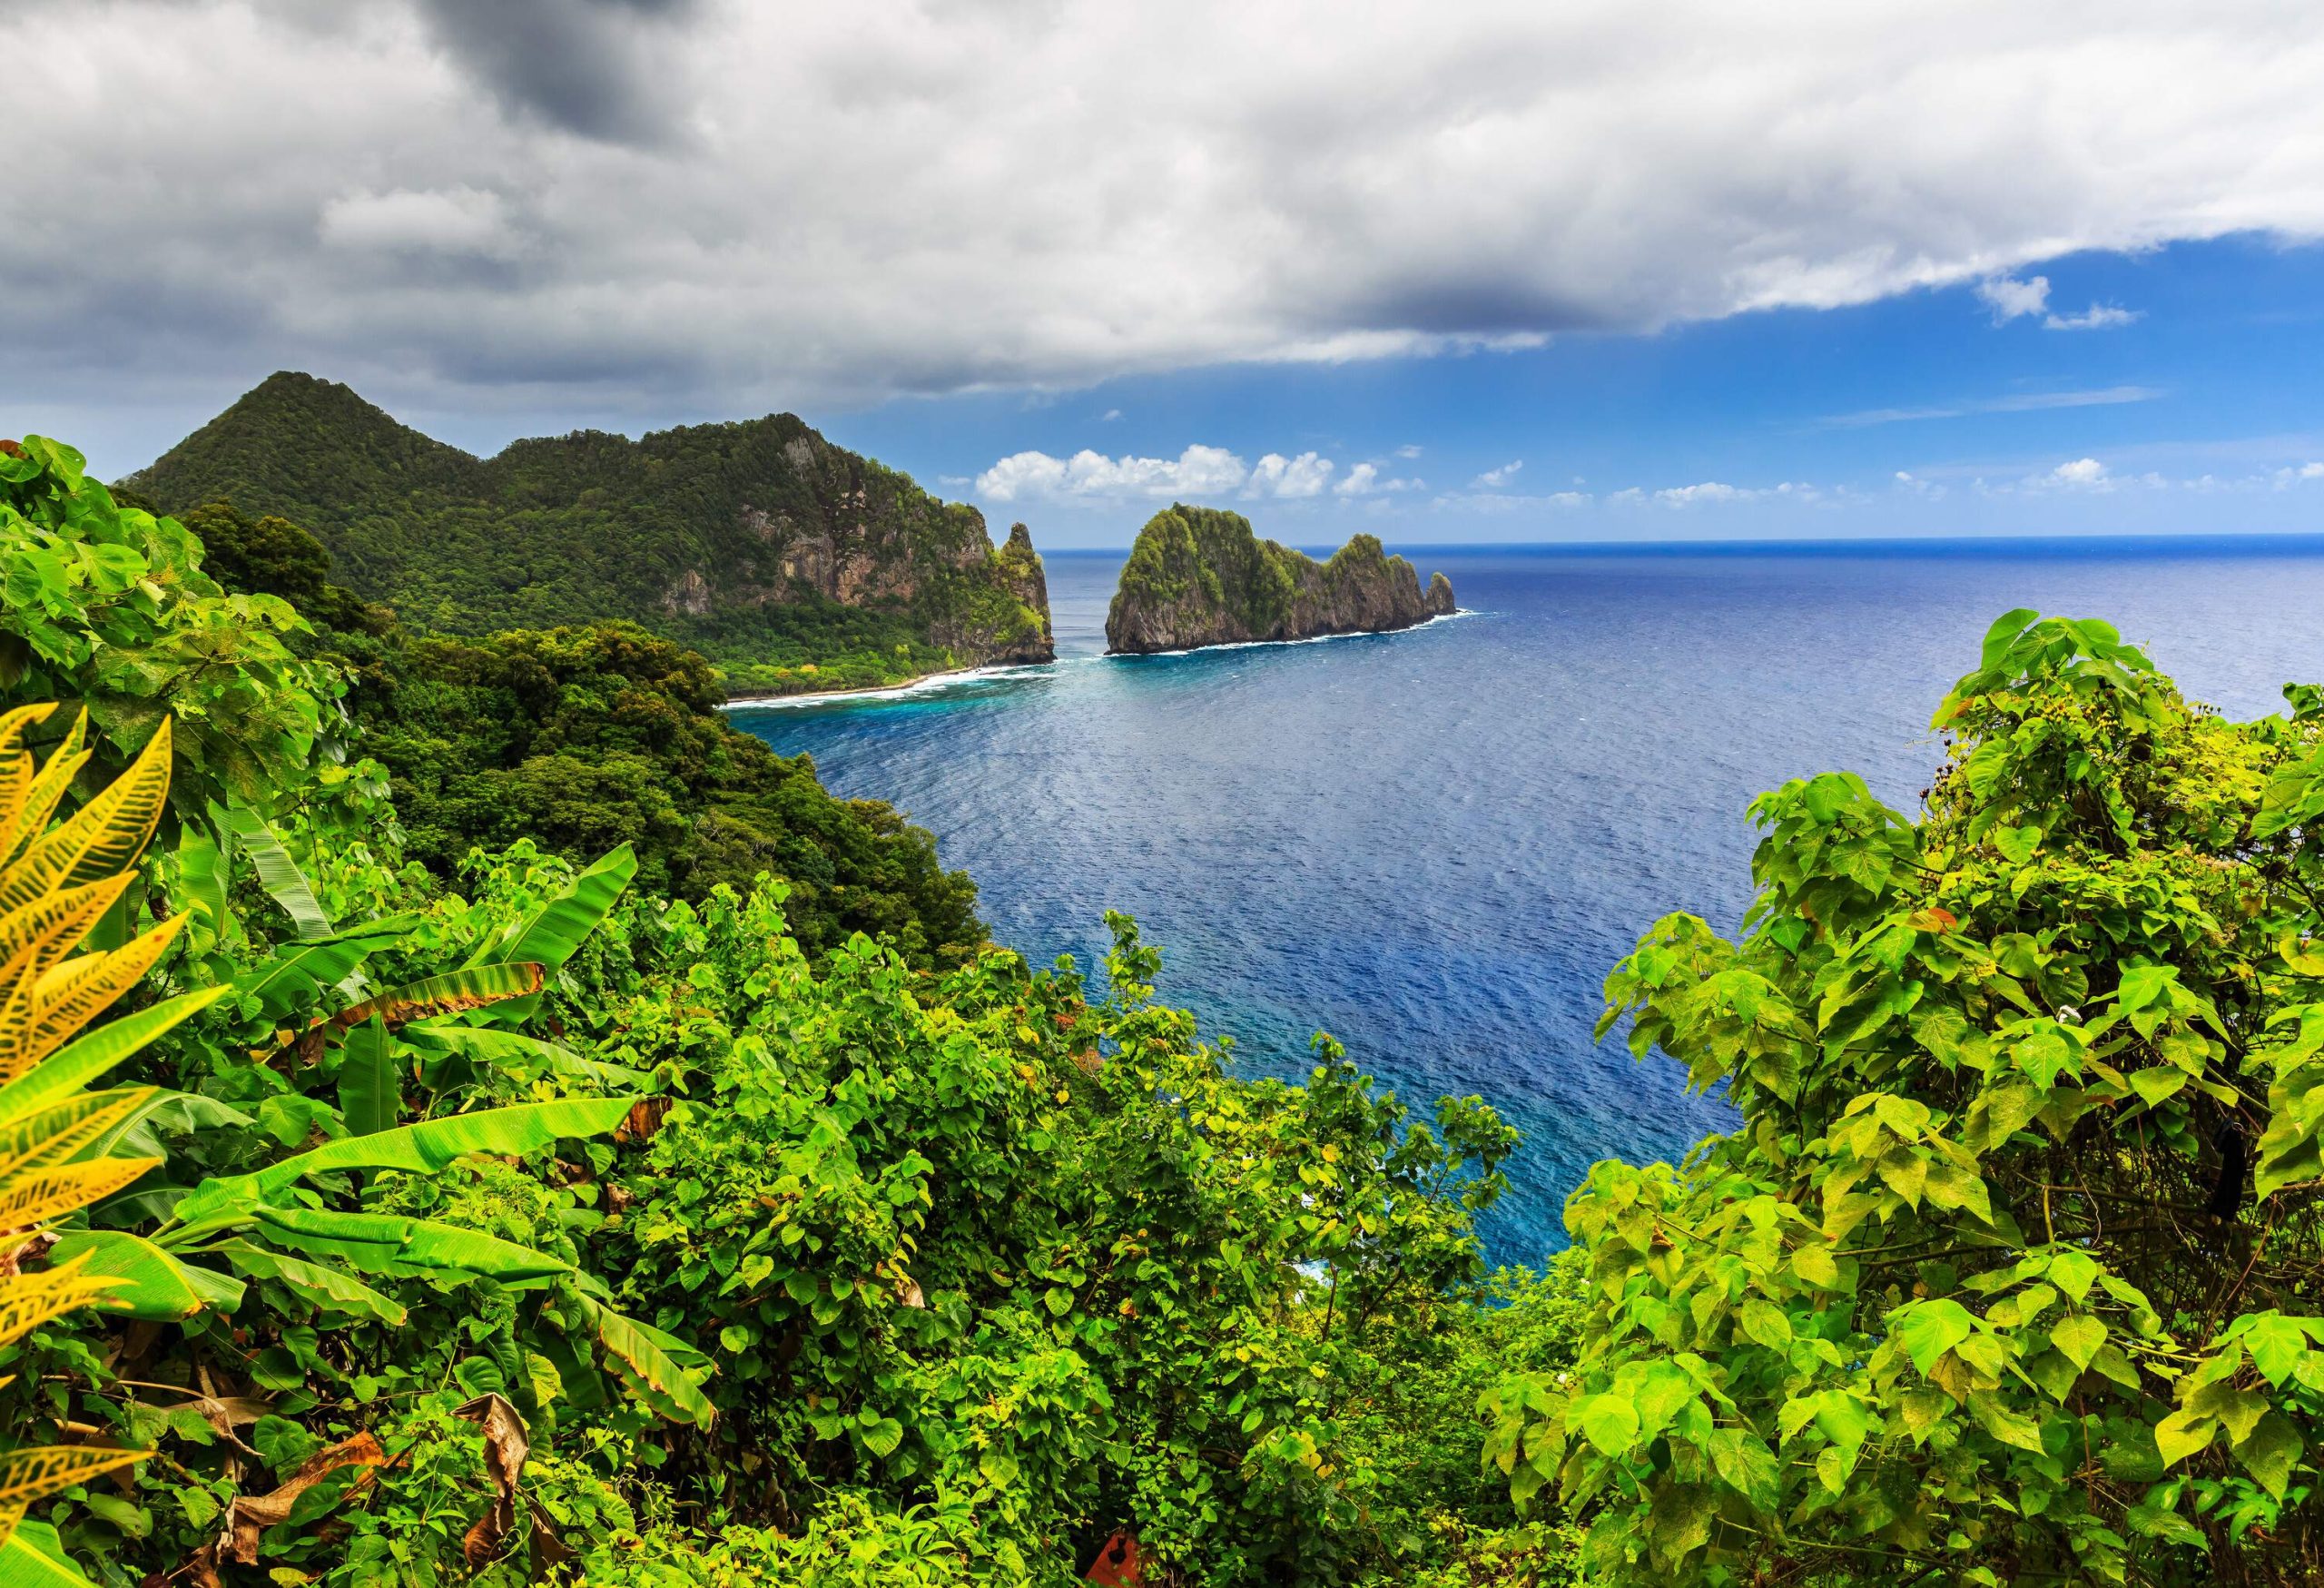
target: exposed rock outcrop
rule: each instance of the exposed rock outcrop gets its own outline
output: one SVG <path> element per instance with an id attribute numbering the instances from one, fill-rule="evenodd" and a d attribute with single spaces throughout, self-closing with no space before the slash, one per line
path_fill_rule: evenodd
<path id="1" fill-rule="evenodd" d="M 1413 567 L 1403 557 L 1387 555 L 1377 537 L 1360 533 L 1324 563 L 1256 536 L 1246 519 L 1234 513 L 1175 504 L 1144 526 L 1125 567 L 1106 622 L 1108 650 L 1118 654 L 1150 654 L 1225 644 L 1306 638 L 1333 634 L 1382 632 L 1408 627 L 1456 610 L 1452 586 L 1440 571 L 1423 592 Z"/>

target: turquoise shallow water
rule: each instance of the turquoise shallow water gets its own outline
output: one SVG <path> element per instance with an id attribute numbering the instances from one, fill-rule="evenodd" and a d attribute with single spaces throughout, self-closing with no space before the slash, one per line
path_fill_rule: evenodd
<path id="1" fill-rule="evenodd" d="M 938 835 L 947 863 L 972 872 L 995 936 L 1040 961 L 1068 951 L 1094 967 L 1108 907 L 1129 911 L 1165 952 L 1164 994 L 1235 1038 L 1246 1068 L 1297 1075 L 1314 1030 L 1330 1030 L 1373 1072 L 1418 1103 L 1446 1092 L 1482 1094 L 1526 1132 L 1512 1193 L 1487 1225 L 1496 1257 L 1525 1260 L 1562 1244 L 1562 1198 L 1594 1159 L 1672 1157 L 1729 1117 L 1718 1100 L 1687 1094 L 1678 1067 L 1591 1041 L 1604 971 L 1659 913 L 1687 908 L 1732 928 L 1748 902 L 1747 801 L 1789 776 L 1846 767 L 1908 812 L 1940 755 L 1925 721 L 1994 616 L 2015 605 L 2112 620 L 2194 695 L 2240 716 L 2274 711 L 2287 678 L 2324 678 L 2324 540 L 1718 548 L 1413 550 L 1422 573 L 1447 572 L 1468 615 L 1402 634 L 1131 660 L 1099 656 L 1118 554 L 1051 554 L 1048 562 L 1061 661 L 883 700 L 736 711 L 735 721 L 786 753 L 809 752 L 835 790 L 891 800 Z"/>

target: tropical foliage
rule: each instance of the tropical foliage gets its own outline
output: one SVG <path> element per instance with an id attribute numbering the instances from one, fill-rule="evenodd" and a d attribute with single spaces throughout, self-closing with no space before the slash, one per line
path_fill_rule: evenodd
<path id="1" fill-rule="evenodd" d="M 789 881 L 788 919 L 812 955 L 820 956 L 857 931 L 891 942 L 917 967 L 960 963 L 983 937 L 970 878 L 940 866 L 932 839 L 880 802 L 838 800 L 822 788 L 808 758 L 782 756 L 725 722 L 721 678 L 703 657 L 625 623 L 465 639 L 412 635 L 389 612 L 328 581 L 328 557 L 312 536 L 279 517 L 252 523 L 222 501 L 188 515 L 229 588 L 292 599 L 314 623 L 290 644 L 346 674 L 348 708 L 363 725 L 361 752 L 384 774 L 404 831 L 403 853 L 449 881 L 471 850 L 527 840 L 566 859 L 586 860 L 624 843 L 637 856 L 640 886 L 697 900 L 722 881 L 745 890 L 762 871 Z"/>
<path id="2" fill-rule="evenodd" d="M 1567 1581 L 1571 1541 L 1559 1523 L 1520 1521 L 1499 1475 L 1479 1468 L 1477 1396 L 1509 1369 L 1567 1361 L 1581 1314 L 1570 1262 L 1542 1276 L 1485 1273 L 1472 1220 L 1497 1197 L 1512 1135 L 1476 1100 L 1444 1100 L 1424 1119 L 1378 1090 L 1325 1040 L 1305 1085 L 1247 1080 L 1153 990 L 1160 957 L 1120 918 L 1103 973 L 1036 969 L 990 945 L 918 954 L 858 932 L 808 941 L 790 916 L 813 888 L 771 874 L 678 901 L 639 886 L 636 852 L 619 844 L 584 868 L 525 838 L 431 869 L 411 863 L 370 751 L 419 714 L 369 720 L 380 678 L 348 666 L 346 755 L 286 767 L 279 787 L 160 814 L 166 734 L 135 763 L 162 839 L 91 918 L 101 932 L 153 947 L 113 1056 L 136 1099 L 86 1150 L 112 1179 L 23 1258 L 26 1276 L 103 1275 L 103 1310 L 50 1317 L 0 1351 L 0 1445 L 151 1452 L 143 1460 L 73 1477 L 25 1526 L 57 1582 L 194 1583 L 1021 1584 L 1072 1582 L 1102 1552 L 1134 1553 L 1149 1584 L 1542 1584 Z M 543 700 L 577 732 L 633 671 L 647 637 L 615 630 L 510 641 L 528 669 L 585 657 Z M 105 808 L 71 735 L 36 785 L 76 823 Z M 290 663 L 334 686 L 346 652 L 290 614 Z M 237 577 L 300 556 L 287 525 L 236 537 Z"/>
<path id="3" fill-rule="evenodd" d="M 2314 1497 L 2324 1420 L 2318 1129 L 2324 1120 L 2324 858 L 2312 830 L 2324 809 L 2324 696 L 2294 686 L 2287 715 L 2235 724 L 2191 703 L 2104 623 L 2005 616 L 1934 718 L 1951 750 L 1915 823 L 1843 774 L 1797 781 L 1758 800 L 1758 902 L 1738 942 L 1684 914 L 1662 921 L 1608 980 L 1609 1021 L 1628 1013 L 1635 1050 L 1662 1049 L 1736 1102 L 1743 1123 L 1673 1168 L 1600 1164 L 1568 1207 L 1595 1292 L 1571 1379 L 1517 1376 L 1499 1389 L 1492 1455 L 1521 1497 L 1553 1487 L 1592 1519 L 1587 1558 L 1596 1581 L 2312 1582 L 2324 1568 Z"/>

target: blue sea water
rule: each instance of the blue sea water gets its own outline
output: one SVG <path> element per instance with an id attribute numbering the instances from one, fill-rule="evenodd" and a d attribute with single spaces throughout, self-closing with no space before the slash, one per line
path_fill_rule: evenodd
<path id="1" fill-rule="evenodd" d="M 1678 1066 L 1591 1040 L 1604 972 L 1659 915 L 1684 908 L 1731 930 L 1749 902 L 1748 800 L 1791 776 L 1849 768 L 1908 813 L 1941 755 L 1927 718 L 1995 616 L 2014 606 L 2110 619 L 2195 696 L 2246 717 L 2277 710 L 2284 681 L 2324 678 L 2324 540 L 2302 539 L 1720 547 L 1414 549 L 1413 561 L 1452 578 L 1465 615 L 1399 634 L 1132 659 L 1100 655 L 1119 554 L 1051 554 L 1047 559 L 1060 661 L 882 699 L 736 710 L 735 722 L 786 754 L 809 753 L 836 791 L 890 800 L 937 834 L 944 860 L 974 874 L 994 936 L 1041 962 L 1068 951 L 1096 971 L 1108 907 L 1131 912 L 1165 952 L 1164 995 L 1235 1039 L 1250 1071 L 1303 1075 L 1311 1032 L 1324 1029 L 1408 1101 L 1477 1093 L 1524 1130 L 1512 1193 L 1485 1226 L 1495 1258 L 1531 1261 L 1563 1244 L 1562 1200 L 1593 1159 L 1674 1158 L 1732 1117 L 1718 1098 L 1689 1094 Z"/>

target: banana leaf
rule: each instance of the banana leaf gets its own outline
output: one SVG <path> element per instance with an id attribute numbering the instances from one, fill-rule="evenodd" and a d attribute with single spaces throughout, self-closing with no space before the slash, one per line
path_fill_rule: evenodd
<path id="1" fill-rule="evenodd" d="M 288 914 L 300 941 L 312 942 L 330 936 L 333 927 L 309 882 L 268 822 L 259 813 L 239 805 L 226 812 L 228 824 L 234 836 L 252 860 L 263 888 Z"/>
<path id="2" fill-rule="evenodd" d="M 395 1277 L 490 1277 L 513 1286 L 573 1272 L 571 1266 L 553 1255 L 458 1227 L 400 1216 L 263 1207 L 251 1210 L 252 1228 L 270 1242 L 307 1257 L 340 1258 L 366 1273 Z"/>
<path id="3" fill-rule="evenodd" d="M 484 1110 L 334 1141 L 254 1173 L 210 1180 L 180 1204 L 176 1217 L 189 1224 L 269 1200 L 280 1190 L 308 1176 L 338 1170 L 393 1169 L 432 1174 L 468 1153 L 522 1154 L 562 1139 L 601 1135 L 618 1126 L 636 1099 L 566 1100 Z"/>
<path id="4" fill-rule="evenodd" d="M 182 1321 L 207 1306 L 229 1314 L 239 1306 L 245 1287 L 231 1277 L 193 1267 L 151 1242 L 119 1230 L 82 1229 L 65 1233 L 52 1252 L 52 1260 L 64 1263 L 86 1254 L 85 1273 L 114 1278 L 118 1285 L 95 1305 L 100 1308 L 150 1321 Z"/>
<path id="5" fill-rule="evenodd" d="M 310 1262 L 238 1238 L 209 1248 L 246 1277 L 276 1279 L 303 1299 L 329 1312 L 367 1318 L 391 1325 L 402 1325 L 409 1316 L 403 1304 L 334 1268 Z"/>

